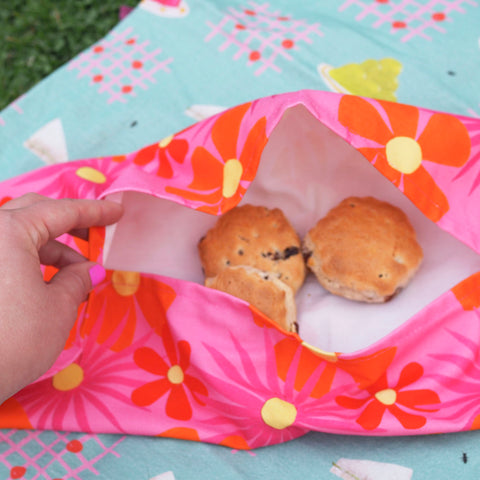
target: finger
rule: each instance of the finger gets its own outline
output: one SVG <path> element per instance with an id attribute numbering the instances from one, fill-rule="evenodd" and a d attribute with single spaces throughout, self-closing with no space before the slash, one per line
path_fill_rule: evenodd
<path id="1" fill-rule="evenodd" d="M 123 212 L 123 207 L 119 204 L 114 202 L 102 200 L 72 200 L 68 199 L 52 200 L 48 199 L 31 205 L 23 209 L 18 209 L 18 214 L 21 215 L 36 247 L 39 248 L 49 240 L 57 237 L 72 230 L 112 224 L 119 220 Z"/>
<path id="2" fill-rule="evenodd" d="M 51 200 L 49 198 L 33 192 L 29 193 L 13 199 L 8 202 L 1 207 L 0 208 L 7 210 L 12 210 L 29 207 L 29 206 L 42 201 Z M 83 228 L 81 229 L 74 229 L 68 233 L 71 235 L 84 240 L 88 240 L 88 228 Z"/>
<path id="3" fill-rule="evenodd" d="M 71 235 L 80 239 L 84 240 L 88 240 L 89 233 L 89 229 L 88 228 L 85 228 L 81 229 L 74 229 L 68 232 Z"/>
<path id="4" fill-rule="evenodd" d="M 19 197 L 11 199 L 0 208 L 6 210 L 10 210 L 22 208 L 25 208 L 35 203 L 42 201 L 48 200 L 49 198 L 33 192 L 30 192 Z"/>
<path id="5" fill-rule="evenodd" d="M 50 265 L 60 269 L 72 263 L 85 262 L 86 258 L 82 255 L 68 246 L 55 240 L 49 240 L 39 251 L 39 255 L 40 263 L 44 265 Z"/>
<path id="6" fill-rule="evenodd" d="M 53 277 L 46 288 L 47 305 L 55 305 L 55 314 L 52 319 L 54 326 L 54 331 L 49 337 L 49 341 L 53 345 L 57 344 L 57 349 L 61 349 L 77 317 L 80 304 L 87 299 L 87 295 L 93 286 L 105 278 L 105 270 L 99 264 L 95 264 L 91 262 L 80 262 L 78 263 L 73 263 L 59 270 Z"/>
<path id="7" fill-rule="evenodd" d="M 54 275 L 48 286 L 50 291 L 58 301 L 59 305 L 67 303 L 77 308 L 86 298 L 91 289 L 103 280 L 106 275 L 105 269 L 101 265 L 90 262 L 73 263 L 62 268 Z"/>

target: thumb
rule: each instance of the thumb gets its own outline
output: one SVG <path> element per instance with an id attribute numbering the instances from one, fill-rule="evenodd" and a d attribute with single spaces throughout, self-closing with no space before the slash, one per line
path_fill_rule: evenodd
<path id="1" fill-rule="evenodd" d="M 106 273 L 104 267 L 99 264 L 91 262 L 76 262 L 68 265 L 60 269 L 54 276 L 50 282 L 49 286 L 54 291 L 54 295 L 61 297 L 66 297 L 73 302 L 75 307 L 78 307 L 86 298 L 91 289 L 93 288 L 105 279 Z"/>

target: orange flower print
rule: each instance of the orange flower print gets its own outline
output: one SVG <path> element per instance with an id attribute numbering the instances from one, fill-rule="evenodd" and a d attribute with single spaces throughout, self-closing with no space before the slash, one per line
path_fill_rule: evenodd
<path id="1" fill-rule="evenodd" d="M 166 312 L 174 300 L 176 295 L 173 289 L 169 286 L 152 277 L 141 275 L 137 272 L 117 271 L 107 271 L 106 279 L 91 292 L 87 311 L 80 335 L 84 336 L 90 333 L 97 322 L 103 322 L 97 338 L 98 343 L 110 342 L 110 350 L 119 351 L 129 346 L 133 341 L 137 324 L 138 315 L 142 314 L 152 329 L 158 333 L 161 331 L 166 321 Z"/>
<path id="2" fill-rule="evenodd" d="M 189 420 L 192 416 L 192 407 L 190 403 L 190 397 L 198 404 L 205 405 L 198 395 L 208 396 L 208 391 L 202 382 L 188 373 L 190 366 L 190 357 L 191 347 L 187 341 L 181 340 L 176 345 L 167 324 L 165 324 L 161 335 L 166 355 L 161 355 L 150 347 L 143 347 L 136 350 L 134 354 L 134 361 L 142 369 L 160 378 L 153 380 L 134 390 L 131 397 L 134 404 L 142 407 L 151 405 L 167 394 L 166 407 L 166 413 L 169 417 L 179 420 Z"/>
<path id="3" fill-rule="evenodd" d="M 294 385 L 295 390 L 300 391 L 318 369 L 324 368 L 310 394 L 314 398 L 320 398 L 330 391 L 334 379 L 339 371 L 348 373 L 355 381 L 359 388 L 363 388 L 379 377 L 391 363 L 396 353 L 396 347 L 385 348 L 369 355 L 348 359 L 339 353 L 324 351 L 291 336 L 283 339 L 274 346 L 277 365 L 277 374 L 284 382 L 296 356 L 300 350 L 299 362 Z"/>
<path id="4" fill-rule="evenodd" d="M 12 200 L 12 197 L 8 196 L 6 196 L 0 199 L 0 207 L 2 206 L 11 200 Z"/>
<path id="5" fill-rule="evenodd" d="M 400 375 L 399 381 L 395 387 L 389 387 L 386 372 L 381 376 L 378 381 L 365 390 L 370 394 L 364 398 L 355 398 L 344 396 L 337 397 L 336 402 L 341 406 L 348 409 L 359 409 L 366 405 L 356 422 L 367 430 L 373 430 L 378 427 L 387 411 L 391 414 L 407 429 L 417 429 L 423 427 L 426 423 L 426 417 L 412 413 L 412 411 L 434 412 L 439 409 L 422 409 L 417 406 L 440 404 L 439 396 L 434 391 L 426 389 L 412 390 L 403 390 L 409 385 L 413 384 L 423 376 L 423 367 L 414 361 L 405 366 Z"/>
<path id="6" fill-rule="evenodd" d="M 188 142 L 184 139 L 175 138 L 172 134 L 162 140 L 158 143 L 148 146 L 138 151 L 132 162 L 138 165 L 143 166 L 153 161 L 158 161 L 158 166 L 157 175 L 164 178 L 172 178 L 173 174 L 173 170 L 171 164 L 172 160 L 180 164 L 184 162 L 185 157 L 188 150 Z"/>
<path id="7" fill-rule="evenodd" d="M 89 258 L 89 242 L 75 236 L 65 235 L 56 239 L 61 241 L 69 246 L 87 258 Z M 74 344 L 76 337 L 79 320 L 82 317 L 86 307 L 86 302 L 82 302 L 79 307 L 76 321 L 70 332 L 69 336 L 64 347 L 65 350 L 71 348 Z M 56 267 L 48 265 L 49 266 L 43 266 L 43 277 L 46 283 L 47 282 L 51 281 L 54 276 L 58 271 Z"/>
<path id="8" fill-rule="evenodd" d="M 192 428 L 186 427 L 175 427 L 164 431 L 157 436 L 161 437 L 174 438 L 180 439 L 200 442 L 201 440 L 198 431 Z"/>
<path id="9" fill-rule="evenodd" d="M 434 112 L 423 129 L 419 124 L 419 109 L 411 106 L 381 101 L 377 102 L 382 108 L 388 118 L 388 124 L 371 102 L 361 98 L 346 95 L 341 98 L 339 109 L 339 121 L 354 134 L 375 142 L 380 146 L 366 147 L 358 149 L 381 173 L 405 193 L 427 217 L 436 223 L 449 209 L 449 204 L 445 195 L 437 185 L 425 167 L 429 162 L 454 167 L 464 166 L 470 155 L 470 138 L 466 128 L 455 116 Z"/>
<path id="10" fill-rule="evenodd" d="M 4 429 L 8 428 L 19 429 L 34 429 L 24 409 L 20 403 L 13 397 L 12 397 L 4 401 L 0 406 L 0 428 Z"/>
<path id="11" fill-rule="evenodd" d="M 190 190 L 185 190 L 173 187 L 166 187 L 166 191 L 190 200 L 206 203 L 197 210 L 215 214 L 222 213 L 236 205 L 247 189 L 241 182 L 251 182 L 255 175 L 263 148 L 267 142 L 265 117 L 258 120 L 248 134 L 243 144 L 239 140 L 240 128 L 244 117 L 250 108 L 251 102 L 229 110 L 218 117 L 212 128 L 211 137 L 215 149 L 212 153 L 206 148 L 202 146 L 197 147 L 192 154 L 192 166 L 194 174 L 193 180 L 189 185 Z"/>
<path id="12" fill-rule="evenodd" d="M 452 288 L 451 290 L 460 304 L 461 304 L 463 309 L 468 311 L 476 309 L 480 307 L 480 272 L 477 272 L 464 280 Z"/>

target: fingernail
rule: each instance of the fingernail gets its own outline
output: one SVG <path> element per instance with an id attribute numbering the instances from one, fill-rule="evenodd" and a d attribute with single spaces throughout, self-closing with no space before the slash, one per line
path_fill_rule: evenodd
<path id="1" fill-rule="evenodd" d="M 90 268 L 89 273 L 91 279 L 92 287 L 92 288 L 96 286 L 103 281 L 106 277 L 106 272 L 105 268 L 101 265 L 99 264 L 95 264 L 94 266 Z"/>

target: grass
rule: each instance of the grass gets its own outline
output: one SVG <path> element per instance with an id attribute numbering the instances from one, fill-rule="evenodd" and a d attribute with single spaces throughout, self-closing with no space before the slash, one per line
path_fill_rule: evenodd
<path id="1" fill-rule="evenodd" d="M 119 10 L 122 5 L 135 6 L 138 2 L 134 0 L 9 0 L 0 10 L 0 110 L 31 88 L 39 81 L 80 52 L 107 34 L 119 20 Z"/>

